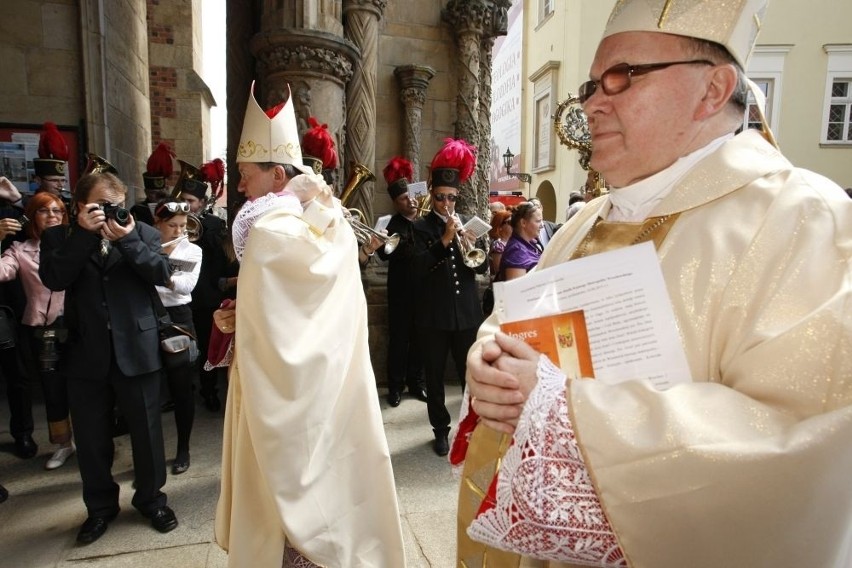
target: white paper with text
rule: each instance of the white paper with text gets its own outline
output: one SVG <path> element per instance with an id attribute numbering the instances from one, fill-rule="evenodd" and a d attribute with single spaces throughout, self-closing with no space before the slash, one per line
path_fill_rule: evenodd
<path id="1" fill-rule="evenodd" d="M 494 284 L 495 308 L 501 323 L 516 321 L 580 310 L 584 311 L 596 379 L 612 384 L 635 379 L 648 379 L 656 389 L 662 390 L 682 382 L 691 382 L 691 375 L 653 242 L 648 242 L 567 262 L 531 273 L 521 278 Z"/>

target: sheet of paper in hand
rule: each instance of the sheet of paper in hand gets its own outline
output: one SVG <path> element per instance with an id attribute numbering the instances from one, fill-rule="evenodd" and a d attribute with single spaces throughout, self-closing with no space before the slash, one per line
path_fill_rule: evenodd
<path id="1" fill-rule="evenodd" d="M 468 232 L 474 235 L 477 240 L 488 232 L 491 228 L 490 224 L 486 222 L 477 216 L 474 216 L 463 225 L 463 231 Z"/>
<path id="2" fill-rule="evenodd" d="M 383 215 L 378 218 L 374 227 L 374 231 L 380 232 L 386 229 L 391 219 L 391 215 Z"/>
<path id="3" fill-rule="evenodd" d="M 408 191 L 410 199 L 417 200 L 425 196 L 428 194 L 428 187 L 425 181 L 416 182 L 408 184 Z"/>
<path id="4" fill-rule="evenodd" d="M 655 388 L 662 390 L 681 382 L 691 382 L 691 375 L 666 286 L 653 243 L 648 242 L 586 257 L 531 272 L 522 278 L 494 284 L 495 310 L 501 324 L 581 310 L 583 311 L 591 352 L 595 378 L 613 384 L 624 381 L 639 379 L 649 380 Z"/>

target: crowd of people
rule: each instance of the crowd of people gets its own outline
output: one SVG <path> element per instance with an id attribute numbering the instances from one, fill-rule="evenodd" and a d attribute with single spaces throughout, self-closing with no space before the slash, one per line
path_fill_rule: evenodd
<path id="1" fill-rule="evenodd" d="M 228 379 L 215 540 L 229 554 L 229 566 L 406 566 L 393 472 L 371 362 L 361 272 L 375 254 L 388 263 L 388 406 L 397 407 L 405 393 L 425 402 L 434 452 L 459 466 L 458 564 L 466 566 L 847 566 L 849 561 L 852 448 L 852 203 L 836 183 L 787 162 L 768 129 L 740 131 L 750 86 L 744 72 L 766 4 L 761 0 L 731 6 L 696 0 L 702 14 L 627 0 L 614 9 L 579 94 L 592 136 L 591 167 L 611 184 L 611 191 L 591 201 L 572 197 L 564 227 L 544 219 L 538 199 L 490 209 L 490 240 L 477 235 L 476 220 L 455 211 L 462 189 L 475 170 L 477 149 L 462 139 L 447 139 L 429 164 L 428 200 L 418 202 L 409 190 L 413 169 L 405 158 L 393 158 L 383 171 L 395 212 L 384 231 L 364 231 L 332 192 L 337 153 L 326 126 L 313 119 L 301 140 L 291 98 L 265 111 L 251 90 L 236 158 L 243 203 L 229 227 L 206 210 L 222 188 L 222 164 L 182 165 L 173 189 L 166 187 L 175 155 L 161 144 L 146 164 L 146 201 L 126 211 L 127 187 L 110 164 L 100 159 L 78 182 L 69 202 L 56 178 L 64 171 L 62 147 L 48 133 L 37 170 L 44 186 L 0 219 L 2 302 L 19 313 L 19 338 L 22 350 L 0 349 L 17 455 L 25 460 L 37 455 L 28 376 L 38 377 L 43 386 L 52 453 L 45 468 L 59 468 L 76 452 L 87 516 L 76 537 L 83 546 L 99 539 L 119 512 L 118 487 L 112 477 L 115 425 L 122 421 L 131 438 L 135 482 L 132 504 L 160 533 L 179 525 L 163 491 L 167 474 L 162 428 L 162 393 L 171 401 L 178 435 L 171 473 L 189 470 L 196 381 L 206 408 L 220 410 L 217 386 L 223 372 Z M 511 281 L 536 270 L 642 243 L 654 245 L 689 371 L 689 380 L 663 391 L 638 374 L 607 380 L 568 377 L 550 359 L 522 340 L 503 334 L 479 283 Z M 196 340 L 202 355 L 162 369 L 161 332 L 167 325 Z M 448 355 L 465 392 L 461 427 L 453 439 L 444 390 Z M 0 177 L 0 199 L 13 205 L 22 196 Z"/>

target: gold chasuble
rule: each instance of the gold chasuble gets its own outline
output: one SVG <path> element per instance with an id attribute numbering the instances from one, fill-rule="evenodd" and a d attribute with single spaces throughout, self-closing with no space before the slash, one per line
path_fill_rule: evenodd
<path id="1" fill-rule="evenodd" d="M 569 417 L 595 491 L 629 566 L 636 568 L 673 568 L 846 567 L 852 555 L 852 270 L 852 203 L 836 184 L 812 172 L 796 169 L 755 131 L 746 131 L 731 139 L 691 169 L 642 224 L 605 222 L 610 206 L 606 195 L 590 203 L 557 232 L 542 255 L 539 268 L 653 239 L 694 382 L 658 392 L 641 380 L 610 385 L 589 379 L 567 382 Z M 470 540 L 466 532 L 512 439 L 479 424 L 471 436 L 460 487 L 457 566 L 467 568 L 566 567 L 489 548 Z M 497 312 L 482 325 L 475 349 L 492 337 L 499 325 Z"/>

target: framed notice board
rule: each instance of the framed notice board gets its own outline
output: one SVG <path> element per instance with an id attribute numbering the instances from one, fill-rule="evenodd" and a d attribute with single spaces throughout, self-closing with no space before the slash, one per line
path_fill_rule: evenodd
<path id="1" fill-rule="evenodd" d="M 0 174 L 10 179 L 22 193 L 33 193 L 37 186 L 34 177 L 33 159 L 38 157 L 38 141 L 44 125 L 38 124 L 24 124 L 0 123 Z M 83 156 L 82 143 L 79 127 L 57 125 L 59 131 L 67 143 L 69 151 L 69 166 L 66 175 L 66 187 L 70 190 L 74 187 L 81 172 Z"/>

